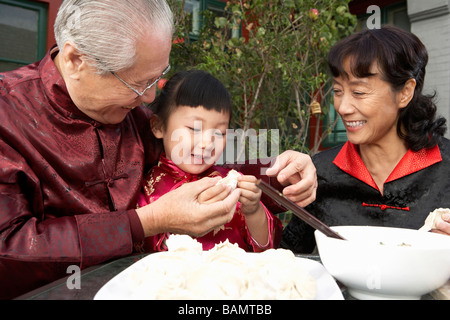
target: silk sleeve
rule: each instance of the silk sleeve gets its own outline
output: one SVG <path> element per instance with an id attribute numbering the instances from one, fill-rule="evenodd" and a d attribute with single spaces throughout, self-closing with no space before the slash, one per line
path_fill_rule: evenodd
<path id="1" fill-rule="evenodd" d="M 0 299 L 11 298 L 47 283 L 68 275 L 67 268 L 71 265 L 77 265 L 83 268 L 117 257 L 132 253 L 133 242 L 129 215 L 135 214 L 134 210 L 109 214 L 90 214 L 49 217 L 44 210 L 44 198 L 39 181 L 33 170 L 22 157 L 19 153 L 0 140 L 0 289 Z"/>

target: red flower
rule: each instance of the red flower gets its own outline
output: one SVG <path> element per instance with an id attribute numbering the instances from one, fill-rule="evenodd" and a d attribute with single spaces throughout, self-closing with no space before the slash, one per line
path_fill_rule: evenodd
<path id="1" fill-rule="evenodd" d="M 162 80 L 161 78 L 158 82 L 157 86 L 159 90 L 162 90 L 168 80 L 164 78 Z"/>
<path id="2" fill-rule="evenodd" d="M 310 9 L 309 13 L 309 17 L 313 20 L 317 20 L 319 16 L 319 12 L 318 9 L 312 8 L 314 9 Z"/>
<path id="3" fill-rule="evenodd" d="M 173 44 L 180 44 L 184 43 L 184 38 L 177 38 L 173 40 Z"/>

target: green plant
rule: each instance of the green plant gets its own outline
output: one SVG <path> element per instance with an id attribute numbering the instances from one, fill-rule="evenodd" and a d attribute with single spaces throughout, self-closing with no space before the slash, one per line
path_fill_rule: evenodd
<path id="1" fill-rule="evenodd" d="M 320 144 L 333 129 L 335 122 L 325 121 L 329 127 L 314 131 L 314 148 L 308 146 L 311 117 L 317 117 L 319 122 L 329 116 L 329 106 L 332 102 L 330 77 L 327 71 L 326 56 L 330 48 L 340 39 L 353 32 L 357 20 L 348 10 L 348 0 L 256 0 L 247 1 L 239 0 L 227 1 L 225 17 L 215 17 L 205 11 L 203 15 L 203 26 L 194 41 L 188 34 L 191 27 L 191 16 L 183 11 L 184 1 L 171 0 L 176 18 L 176 39 L 184 39 L 174 45 L 171 60 L 175 70 L 195 68 L 206 70 L 221 80 L 230 91 L 236 111 L 233 116 L 232 127 L 247 130 L 251 128 L 258 129 L 262 128 L 279 130 L 280 150 L 291 149 L 315 153 Z M 319 106 L 320 113 L 313 114 L 310 108 Z"/>

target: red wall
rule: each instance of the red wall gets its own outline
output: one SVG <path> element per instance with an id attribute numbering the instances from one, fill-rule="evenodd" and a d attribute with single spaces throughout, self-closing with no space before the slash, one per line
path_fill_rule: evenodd
<path id="1" fill-rule="evenodd" d="M 56 43 L 55 41 L 53 28 L 57 13 L 59 8 L 63 1 L 64 0 L 33 0 L 33 1 L 47 4 L 48 8 L 47 34 L 47 50 L 48 50 Z"/>

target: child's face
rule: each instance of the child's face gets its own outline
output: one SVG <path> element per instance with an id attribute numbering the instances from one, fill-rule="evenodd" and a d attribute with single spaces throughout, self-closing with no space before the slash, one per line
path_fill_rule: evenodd
<path id="1" fill-rule="evenodd" d="M 220 112 L 213 110 L 208 110 L 201 106 L 197 107 L 179 106 L 170 114 L 166 127 L 159 126 L 152 129 L 157 138 L 163 139 L 164 150 L 168 159 L 173 161 L 179 168 L 188 173 L 195 174 L 201 173 L 213 165 L 220 157 L 226 145 L 226 131 L 229 125 L 229 114 Z"/>

